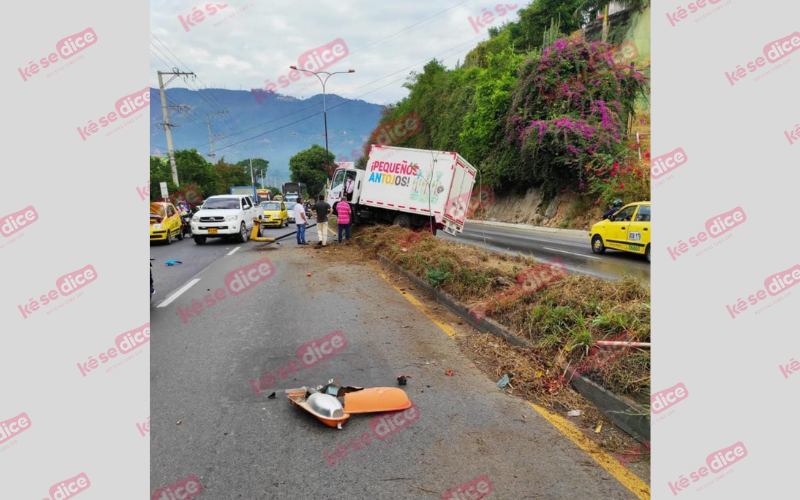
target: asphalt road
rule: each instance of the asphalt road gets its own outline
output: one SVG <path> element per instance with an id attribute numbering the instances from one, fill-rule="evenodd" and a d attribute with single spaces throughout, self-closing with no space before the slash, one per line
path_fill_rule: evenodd
<path id="1" fill-rule="evenodd" d="M 156 292 L 150 303 L 156 304 L 162 302 L 170 294 L 189 282 L 191 278 L 222 257 L 238 248 L 242 245 L 234 241 L 221 238 L 210 238 L 200 249 L 190 236 L 186 236 L 182 241 L 175 240 L 170 246 L 163 243 L 151 243 L 150 248 L 150 256 L 153 260 L 153 276 Z M 264 228 L 261 236 L 277 238 L 295 232 L 295 225 L 291 224 L 286 228 Z M 307 231 L 306 240 L 310 242 L 316 242 L 318 238 L 315 227 Z M 296 246 L 295 236 L 290 236 L 278 242 L 278 246 L 287 245 Z M 179 265 L 166 266 L 168 260 L 177 260 L 183 263 Z M 311 225 L 316 221 L 312 217 Z"/>
<path id="2" fill-rule="evenodd" d="M 452 339 L 367 264 L 334 262 L 335 247 L 323 250 L 297 246 L 290 238 L 287 244 L 267 249 L 255 241 L 240 245 L 213 243 L 201 247 L 188 240 L 165 247 L 153 247 L 161 296 L 168 296 L 192 280 L 198 280 L 166 307 L 151 306 L 151 492 L 195 474 L 204 488 L 198 499 L 434 499 L 453 488 L 485 475 L 494 489 L 489 499 L 631 499 L 637 497 L 522 400 L 504 394 L 469 361 Z M 376 415 L 353 415 L 341 430 L 329 428 L 289 402 L 282 390 L 307 384 L 316 385 L 335 377 L 347 385 L 395 387 L 397 374 L 412 374 L 406 391 L 417 410 L 417 419 L 388 436 L 372 429 Z M 228 273 L 264 258 L 269 258 L 274 274 L 240 294 L 209 305 L 206 296 L 226 287 Z M 286 374 L 300 346 L 338 330 L 346 337 L 345 349 L 317 365 Z M 168 268 L 158 261 L 168 257 L 183 260 L 183 265 Z M 274 376 L 274 386 L 254 382 L 267 374 Z M 362 436 L 370 442 L 357 448 L 353 440 Z"/>
<path id="3" fill-rule="evenodd" d="M 442 231 L 438 233 L 443 238 L 483 247 L 494 252 L 531 255 L 538 260 L 547 261 L 558 258 L 563 261 L 568 271 L 592 276 L 604 279 L 618 279 L 623 276 L 630 276 L 649 283 L 650 277 L 650 265 L 643 256 L 608 249 L 603 255 L 593 254 L 587 237 L 568 234 L 548 232 L 534 229 L 501 227 L 484 224 L 479 221 L 469 220 L 463 232 L 456 237 L 448 235 Z"/>

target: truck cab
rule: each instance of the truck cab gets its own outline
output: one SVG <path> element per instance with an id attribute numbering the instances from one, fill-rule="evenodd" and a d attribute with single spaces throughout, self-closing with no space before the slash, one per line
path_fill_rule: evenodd
<path id="1" fill-rule="evenodd" d="M 348 179 L 352 179 L 354 183 L 352 195 L 348 197 L 348 202 L 352 204 L 357 204 L 358 202 L 365 171 L 352 168 L 338 168 L 334 173 L 330 188 L 327 193 L 326 201 L 332 206 L 336 202 L 340 201 Z"/>

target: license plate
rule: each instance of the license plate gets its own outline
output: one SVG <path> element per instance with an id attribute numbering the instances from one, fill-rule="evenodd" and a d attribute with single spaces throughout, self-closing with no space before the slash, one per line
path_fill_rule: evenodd
<path id="1" fill-rule="evenodd" d="M 629 241 L 641 241 L 641 232 L 630 232 L 629 235 Z"/>
<path id="2" fill-rule="evenodd" d="M 217 234 L 218 230 L 215 228 L 209 228 L 208 233 L 211 234 Z"/>

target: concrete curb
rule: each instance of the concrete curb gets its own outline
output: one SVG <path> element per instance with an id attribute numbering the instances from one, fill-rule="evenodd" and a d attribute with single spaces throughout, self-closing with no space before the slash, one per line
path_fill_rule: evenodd
<path id="1" fill-rule="evenodd" d="M 478 225 L 483 224 L 491 226 L 513 228 L 552 233 L 556 233 L 568 235 L 588 238 L 591 231 L 568 229 L 555 228 L 531 225 L 529 224 L 508 223 L 502 222 L 469 219 L 466 221 L 472 225 Z"/>
<path id="2" fill-rule="evenodd" d="M 570 370 L 570 383 L 585 399 L 593 404 L 613 423 L 640 442 L 649 441 L 650 437 L 650 422 L 642 413 L 649 413 L 606 390 L 587 378 L 582 376 L 573 370 Z M 531 343 L 514 335 L 502 325 L 489 318 L 485 317 L 478 320 L 470 313 L 468 308 L 444 292 L 438 290 L 411 273 L 395 264 L 382 255 L 378 255 L 379 262 L 404 276 L 450 310 L 454 314 L 480 331 L 500 337 L 510 343 L 523 348 L 534 348 Z"/>

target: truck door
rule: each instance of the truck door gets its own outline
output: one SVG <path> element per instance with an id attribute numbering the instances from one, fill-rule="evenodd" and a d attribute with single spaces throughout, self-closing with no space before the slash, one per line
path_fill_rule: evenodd
<path id="1" fill-rule="evenodd" d="M 334 175 L 330 190 L 328 192 L 328 197 L 327 201 L 332 207 L 334 202 L 338 201 L 341 198 L 344 187 L 345 179 L 345 175 L 346 171 L 343 169 L 337 169 L 334 174 Z"/>

